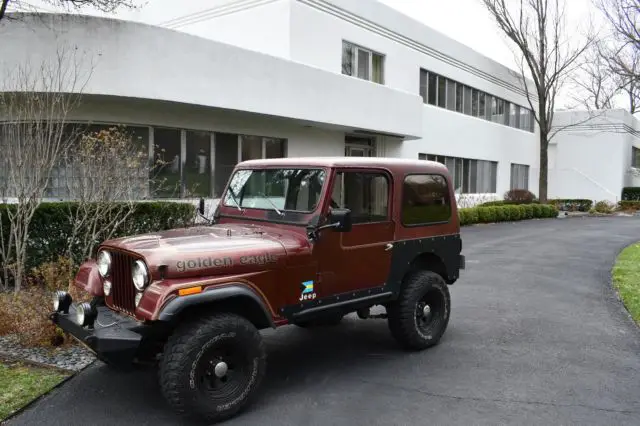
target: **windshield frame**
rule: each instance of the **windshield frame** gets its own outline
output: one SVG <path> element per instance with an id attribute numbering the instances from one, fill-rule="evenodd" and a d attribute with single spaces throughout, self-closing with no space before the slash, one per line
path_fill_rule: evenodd
<path id="1" fill-rule="evenodd" d="M 229 209 L 226 215 L 231 216 L 228 212 L 236 211 L 245 217 L 245 212 L 248 211 L 275 213 L 273 206 L 267 207 L 248 207 L 242 205 L 242 197 L 231 190 L 231 183 L 238 172 L 247 170 L 257 172 L 275 170 L 302 170 L 319 171 L 324 172 L 324 179 L 319 193 L 317 202 L 312 210 L 295 210 L 277 207 L 283 214 L 278 216 L 282 219 L 289 215 L 293 220 L 293 216 L 307 216 L 316 213 L 322 206 L 325 195 L 331 175 L 331 168 L 314 165 L 268 165 L 270 166 L 248 167 L 238 167 L 234 169 L 229 178 L 226 186 L 219 200 L 219 204 L 220 208 Z M 241 204 L 236 204 L 235 199 Z M 242 211 L 237 211 L 239 207 Z M 264 196 L 264 194 L 260 194 L 259 196 Z M 280 220 L 272 220 L 277 222 Z"/>

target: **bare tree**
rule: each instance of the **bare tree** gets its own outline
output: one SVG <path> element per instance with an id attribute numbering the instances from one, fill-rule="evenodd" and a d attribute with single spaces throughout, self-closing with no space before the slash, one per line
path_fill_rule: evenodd
<path id="1" fill-rule="evenodd" d="M 132 0 L 42 0 L 43 3 L 68 11 L 78 11 L 85 8 L 93 8 L 99 11 L 110 13 L 114 12 L 120 8 L 127 8 L 129 9 L 136 8 L 136 3 Z M 22 11 L 36 10 L 40 9 L 31 2 L 23 0 L 0 0 L 0 21 L 4 18 L 9 6 Z"/>
<path id="2" fill-rule="evenodd" d="M 120 227 L 135 211 L 135 200 L 143 197 L 149 185 L 148 144 L 136 138 L 121 125 L 94 131 L 83 132 L 66 153 L 64 163 L 68 198 L 76 202 L 69 204 L 69 218 L 72 225 L 72 232 L 68 240 L 67 256 L 78 264 L 93 255 L 96 245 L 103 240 L 111 238 Z"/>
<path id="3" fill-rule="evenodd" d="M 531 87 L 526 78 L 522 78 L 522 83 L 535 120 L 540 129 L 539 140 L 540 171 L 539 176 L 539 199 L 544 203 L 547 199 L 548 177 L 548 145 L 553 136 L 563 129 L 552 128 L 556 96 L 566 82 L 568 77 L 578 65 L 578 60 L 592 43 L 592 37 L 588 36 L 578 42 L 575 32 L 568 34 L 565 18 L 564 0 L 522 0 L 518 1 L 496 0 L 481 0 L 513 47 L 518 60 L 521 75 L 530 74 L 535 87 Z"/>
<path id="4" fill-rule="evenodd" d="M 603 13 L 612 28 L 613 33 L 617 40 L 625 46 L 633 46 L 636 50 L 640 48 L 640 0 L 594 0 L 596 5 Z"/>
<path id="5" fill-rule="evenodd" d="M 0 262 L 3 266 L 3 282 L 6 287 L 12 280 L 17 293 L 23 281 L 30 223 L 37 208 L 40 204 L 49 182 L 51 172 L 72 139 L 66 127 L 68 114 L 78 106 L 84 85 L 75 50 L 60 48 L 51 58 L 33 67 L 28 63 L 21 64 L 14 71 L 3 77 L 0 93 L 0 116 L 4 122 L 0 134 L 0 150 L 3 159 L 0 198 L 13 200 L 12 204 L 6 208 L 2 226 L 10 234 L 0 239 Z"/>
<path id="6" fill-rule="evenodd" d="M 585 54 L 579 69 L 570 78 L 576 88 L 572 92 L 571 98 L 588 110 L 600 110 L 613 108 L 615 100 L 621 89 L 621 82 L 617 75 L 611 72 L 608 51 L 601 43 L 594 43 L 590 49 Z"/>

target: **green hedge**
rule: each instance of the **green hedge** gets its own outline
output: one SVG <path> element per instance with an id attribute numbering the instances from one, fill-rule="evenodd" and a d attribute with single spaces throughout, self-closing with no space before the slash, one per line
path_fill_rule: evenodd
<path id="1" fill-rule="evenodd" d="M 461 226 L 469 225 L 479 223 L 489 223 L 509 221 L 515 221 L 538 218 L 552 218 L 557 217 L 558 211 L 555 206 L 547 204 L 527 204 L 523 205 L 485 206 L 483 205 L 470 208 L 460 208 L 458 211 Z"/>
<path id="2" fill-rule="evenodd" d="M 537 204 L 541 203 L 537 200 L 534 200 L 529 203 L 523 203 L 518 201 L 500 200 L 496 200 L 498 201 L 493 201 L 485 202 L 479 205 L 480 206 L 497 206 L 514 205 L 533 204 Z"/>
<path id="3" fill-rule="evenodd" d="M 593 204 L 593 200 L 583 199 L 554 199 L 547 202 L 552 205 L 553 205 L 560 210 L 567 211 L 571 211 L 588 212 L 592 208 Z"/>
<path id="4" fill-rule="evenodd" d="M 618 204 L 619 207 L 624 210 L 640 210 L 640 200 L 636 201 L 632 201 L 628 200 L 626 201 L 619 201 Z"/>
<path id="5" fill-rule="evenodd" d="M 624 201 L 640 201 L 640 187 L 624 187 L 623 186 L 621 199 Z"/>
<path id="6" fill-rule="evenodd" d="M 54 203 L 42 203 L 36 210 L 31 223 L 29 232 L 30 236 L 27 248 L 27 268 L 30 269 L 48 261 L 53 261 L 67 249 L 72 232 L 72 218 L 78 207 L 78 203 L 70 202 L 56 202 Z M 165 202 L 140 202 L 135 204 L 133 212 L 127 219 L 116 231 L 114 237 L 159 231 L 179 227 L 183 227 L 192 223 L 196 212 L 196 207 L 189 203 Z M 4 239 L 8 241 L 9 225 L 5 216 L 8 209 L 14 209 L 15 205 L 0 204 L 0 224 L 2 222 Z M 98 238 L 98 242 L 103 240 L 104 236 Z M 75 260 L 79 262 L 78 256 L 74 255 Z"/>

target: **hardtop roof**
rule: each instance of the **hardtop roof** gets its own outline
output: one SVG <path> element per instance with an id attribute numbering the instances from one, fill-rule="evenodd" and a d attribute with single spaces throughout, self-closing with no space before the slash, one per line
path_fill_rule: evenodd
<path id="1" fill-rule="evenodd" d="M 267 167 L 280 166 L 293 167 L 291 166 L 318 167 L 375 167 L 399 169 L 409 169 L 436 170 L 440 172 L 448 170 L 445 165 L 434 161 L 399 158 L 379 157 L 295 157 L 264 159 L 248 160 L 238 163 L 236 167 L 259 167 L 263 166 Z"/>

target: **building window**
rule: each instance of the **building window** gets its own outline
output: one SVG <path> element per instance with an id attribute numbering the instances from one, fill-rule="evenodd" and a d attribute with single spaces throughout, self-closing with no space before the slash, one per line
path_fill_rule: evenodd
<path id="1" fill-rule="evenodd" d="M 416 226 L 444 222 L 448 221 L 451 215 L 451 205 L 449 191 L 445 178 L 441 175 L 427 174 L 417 174 L 407 176 L 404 181 L 402 199 L 402 224 L 405 226 Z"/>
<path id="2" fill-rule="evenodd" d="M 523 189 L 528 190 L 529 176 L 529 165 L 513 164 L 512 162 L 511 167 L 511 172 L 510 189 Z"/>
<path id="3" fill-rule="evenodd" d="M 456 87 L 456 111 L 461 113 L 463 110 L 463 85 L 459 84 Z"/>
<path id="4" fill-rule="evenodd" d="M 211 194 L 211 133 L 203 131 L 186 131 L 186 153 L 185 166 L 183 172 L 183 193 L 185 197 L 209 197 Z"/>
<path id="5" fill-rule="evenodd" d="M 466 86 L 464 86 L 464 105 L 463 110 L 464 114 L 469 115 L 473 114 L 472 113 L 472 91 L 470 87 Z"/>
<path id="6" fill-rule="evenodd" d="M 422 69 L 420 69 L 420 84 L 419 91 L 420 89 L 420 94 L 423 100 L 423 103 L 427 103 L 428 95 L 428 72 Z"/>
<path id="7" fill-rule="evenodd" d="M 636 148 L 637 147 L 632 147 L 632 155 L 631 166 L 635 168 L 640 168 L 640 149 Z"/>
<path id="8" fill-rule="evenodd" d="M 456 83 L 453 81 L 447 79 L 447 109 L 454 111 L 455 111 L 456 107 Z"/>
<path id="9" fill-rule="evenodd" d="M 351 76 L 381 84 L 384 84 L 384 56 L 371 50 L 365 48 L 345 41 L 343 41 L 342 56 L 342 73 Z"/>
<path id="10" fill-rule="evenodd" d="M 437 82 L 438 78 L 437 75 L 433 74 L 434 73 L 429 73 L 428 78 L 428 103 L 432 105 L 436 105 L 437 103 L 437 94 L 438 96 L 437 87 Z"/>
<path id="11" fill-rule="evenodd" d="M 332 205 L 342 208 L 346 208 L 351 210 L 352 220 L 353 224 L 383 222 L 389 220 L 388 209 L 389 187 L 387 177 L 383 174 L 379 173 L 347 172 L 337 172 L 332 191 Z"/>
<path id="12" fill-rule="evenodd" d="M 472 108 L 471 115 L 475 117 L 479 116 L 478 115 L 478 92 L 476 89 L 472 89 Z"/>
<path id="13" fill-rule="evenodd" d="M 181 167 L 182 163 L 181 146 L 181 130 L 172 128 L 154 128 L 154 148 L 155 160 L 154 169 L 152 172 L 152 197 L 157 198 L 180 198 L 181 192 Z"/>
<path id="14" fill-rule="evenodd" d="M 419 154 L 419 159 L 423 159 L 440 162 L 446 166 L 454 181 L 455 192 L 469 194 L 496 193 L 497 183 L 497 162 L 482 160 L 464 158 L 452 157 L 430 154 Z"/>
<path id="15" fill-rule="evenodd" d="M 534 125 L 531 111 L 525 107 L 509 102 L 456 81 L 426 70 L 420 69 L 419 93 L 425 103 L 468 115 L 488 120 L 496 123 L 534 133 Z M 351 69 L 351 65 L 343 65 L 343 69 Z"/>
<path id="16" fill-rule="evenodd" d="M 440 76 L 438 78 L 438 106 L 444 108 L 446 107 L 446 80 L 444 77 Z"/>

